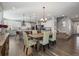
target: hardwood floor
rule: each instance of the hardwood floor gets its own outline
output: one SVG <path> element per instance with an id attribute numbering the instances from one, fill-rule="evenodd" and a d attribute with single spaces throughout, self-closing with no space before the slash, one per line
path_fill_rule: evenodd
<path id="1" fill-rule="evenodd" d="M 51 49 L 53 52 L 59 55 L 66 56 L 73 56 L 71 55 L 76 56 L 74 55 L 79 56 L 79 36 L 75 35 L 74 35 L 69 39 L 65 40 L 61 39 L 57 39 L 57 42 L 56 47 L 51 47 L 54 49 Z"/>
<path id="2" fill-rule="evenodd" d="M 24 56 L 25 55 L 23 51 L 23 49 L 22 42 L 20 40 L 16 40 L 15 37 L 10 37 L 9 42 L 10 42 L 9 45 L 9 56 Z"/>
<path id="3" fill-rule="evenodd" d="M 38 52 L 34 50 L 34 54 L 32 55 L 37 56 L 79 56 L 79 36 L 75 35 L 73 36 L 69 39 L 65 40 L 67 39 L 57 39 L 56 45 L 52 46 L 54 45 L 50 45 L 50 49 L 46 48 L 46 50 L 47 51 L 43 52 L 41 50 Z M 26 56 L 23 50 L 23 44 L 22 40 L 15 39 L 15 37 L 10 37 L 9 42 L 10 40 L 9 48 L 10 46 L 9 51 L 9 56 Z"/>

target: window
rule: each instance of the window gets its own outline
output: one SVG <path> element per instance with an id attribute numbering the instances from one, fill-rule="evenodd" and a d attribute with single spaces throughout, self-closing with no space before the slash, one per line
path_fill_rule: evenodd
<path id="1" fill-rule="evenodd" d="M 64 21 L 62 23 L 64 28 L 66 26 L 66 22 Z"/>

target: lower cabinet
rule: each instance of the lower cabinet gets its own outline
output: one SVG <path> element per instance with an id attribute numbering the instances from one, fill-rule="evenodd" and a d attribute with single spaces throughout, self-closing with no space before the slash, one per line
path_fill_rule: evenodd
<path id="1" fill-rule="evenodd" d="M 1 46 L 0 47 L 0 56 L 8 56 L 9 54 L 9 36 L 8 36 L 5 41 L 3 45 Z"/>

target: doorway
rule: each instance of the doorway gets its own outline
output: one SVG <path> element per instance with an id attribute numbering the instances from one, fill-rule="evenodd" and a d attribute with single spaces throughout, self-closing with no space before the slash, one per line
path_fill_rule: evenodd
<path id="1" fill-rule="evenodd" d="M 79 24 L 77 24 L 77 34 L 79 34 Z"/>

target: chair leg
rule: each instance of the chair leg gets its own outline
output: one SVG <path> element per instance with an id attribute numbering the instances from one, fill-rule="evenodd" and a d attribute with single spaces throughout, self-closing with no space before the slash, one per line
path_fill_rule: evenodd
<path id="1" fill-rule="evenodd" d="M 51 45 L 54 45 L 54 43 L 55 42 L 51 41 Z"/>
<path id="2" fill-rule="evenodd" d="M 36 52 L 36 47 L 35 49 L 36 45 L 34 45 L 32 50 L 33 50 L 32 54 L 31 54 L 33 57 L 35 50 Z"/>
<path id="3" fill-rule="evenodd" d="M 25 44 L 23 50 L 24 52 L 25 49 Z"/>
<path id="4" fill-rule="evenodd" d="M 28 48 L 26 48 L 26 56 L 28 52 Z"/>
<path id="5" fill-rule="evenodd" d="M 51 45 L 47 44 L 49 50 L 50 47 L 50 46 Z"/>
<path id="6" fill-rule="evenodd" d="M 31 51 L 30 55 L 29 52 L 30 52 L 28 47 L 27 49 L 26 47 L 26 55 L 28 56 L 32 56 L 33 55 L 33 51 Z M 32 47 L 31 48 L 32 50 Z"/>
<path id="7" fill-rule="evenodd" d="M 35 48 L 37 51 L 37 45 L 36 43 Z"/>
<path id="8" fill-rule="evenodd" d="M 44 50 L 41 50 L 45 52 L 45 45 L 43 45 L 42 48 Z"/>
<path id="9" fill-rule="evenodd" d="M 56 45 L 56 40 L 54 42 Z"/>

